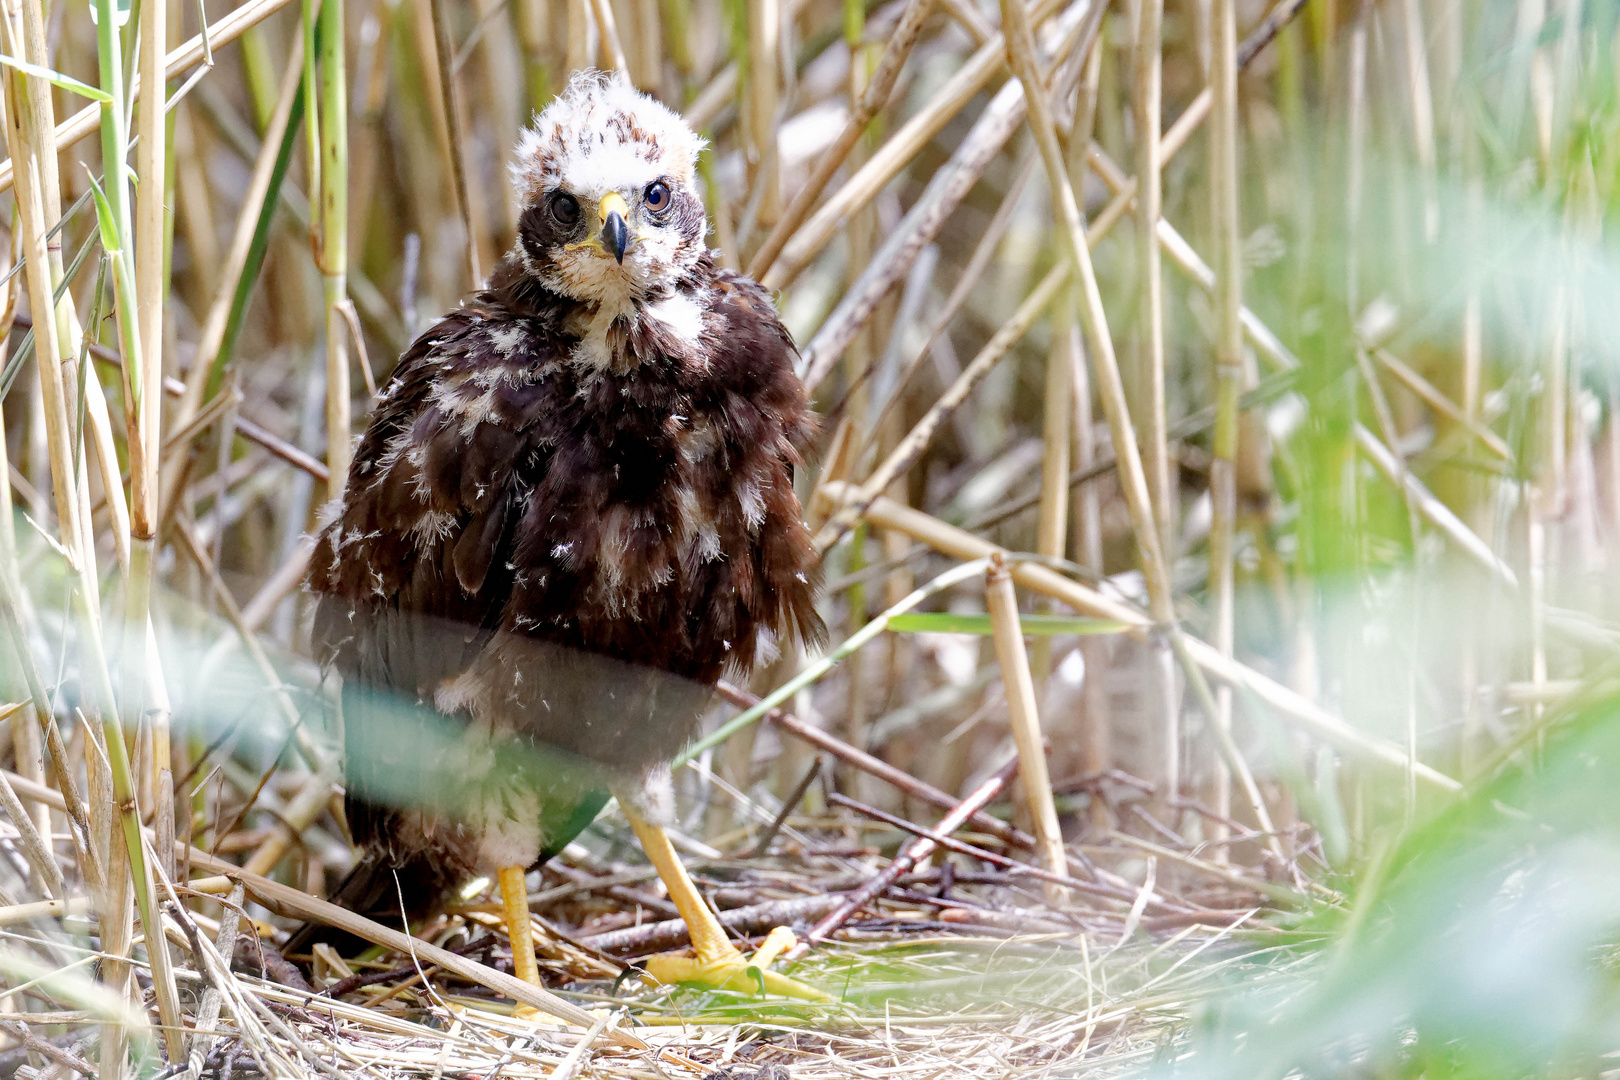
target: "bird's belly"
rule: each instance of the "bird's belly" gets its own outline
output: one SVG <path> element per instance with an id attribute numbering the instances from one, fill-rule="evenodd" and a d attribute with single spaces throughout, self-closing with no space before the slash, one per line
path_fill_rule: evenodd
<path id="1" fill-rule="evenodd" d="M 572 841 L 606 801 L 609 788 L 623 787 L 622 781 L 593 761 L 533 743 L 529 737 L 504 725 L 471 719 L 425 771 L 424 779 L 430 787 L 414 805 L 396 808 L 396 824 L 391 841 L 397 848 L 430 852 L 455 866 L 462 876 L 491 875 L 505 867 L 534 865 Z"/>

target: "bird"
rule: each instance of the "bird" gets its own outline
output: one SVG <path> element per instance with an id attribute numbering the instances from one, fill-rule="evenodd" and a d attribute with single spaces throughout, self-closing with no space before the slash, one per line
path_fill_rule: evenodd
<path id="1" fill-rule="evenodd" d="M 359 857 L 333 899 L 354 909 L 423 917 L 456 888 L 482 876 L 497 881 L 518 977 L 539 986 L 524 875 L 554 856 L 615 796 L 690 931 L 695 956 L 652 957 L 654 978 L 817 997 L 820 991 L 771 971 L 754 978 L 792 938 L 785 930 L 745 962 L 693 885 L 665 832 L 672 799 L 668 761 L 694 736 L 720 677 L 741 677 L 788 646 L 819 647 L 827 633 L 816 608 L 819 562 L 792 483 L 817 430 L 791 337 L 761 285 L 725 267 L 705 242 L 709 227 L 695 168 L 706 143 L 675 113 L 615 73 L 578 72 L 521 134 L 509 169 L 519 209 L 515 240 L 478 291 L 423 332 L 404 353 L 377 399 L 327 524 L 319 530 L 307 580 L 315 608 L 311 639 L 318 662 L 341 679 L 346 815 Z"/>

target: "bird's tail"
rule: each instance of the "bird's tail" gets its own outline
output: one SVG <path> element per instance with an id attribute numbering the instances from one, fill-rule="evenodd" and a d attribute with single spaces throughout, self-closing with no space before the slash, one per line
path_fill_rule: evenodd
<path id="1" fill-rule="evenodd" d="M 362 855 L 329 898 L 332 903 L 385 925 L 400 927 L 402 914 L 412 925 L 432 914 L 455 883 L 435 861 L 424 857 L 412 858 L 401 864 L 380 855 Z M 349 956 L 371 944 L 346 931 L 320 923 L 307 922 L 295 930 L 280 951 L 285 955 L 309 953 L 316 944 L 329 944 L 341 954 Z"/>

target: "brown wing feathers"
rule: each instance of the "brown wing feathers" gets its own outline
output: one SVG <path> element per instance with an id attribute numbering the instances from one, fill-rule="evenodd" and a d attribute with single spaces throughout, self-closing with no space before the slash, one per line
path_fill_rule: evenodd
<path id="1" fill-rule="evenodd" d="M 790 481 L 798 450 L 815 430 L 802 389 L 793 374 L 793 347 L 762 289 L 702 260 L 698 290 L 711 311 L 697 355 L 647 355 L 623 374 L 583 368 L 569 359 L 569 338 L 557 331 L 561 300 L 525 285 L 491 291 L 434 326 L 404 356 L 356 453 L 342 516 L 320 536 L 310 584 L 322 597 L 315 630 L 322 658 L 366 682 L 425 696 L 469 666 L 484 639 L 466 634 L 463 648 L 405 647 L 397 639 L 410 615 L 449 620 L 477 630 L 516 633 L 712 682 L 728 667 L 742 672 L 752 664 L 758 631 L 818 640 L 824 631 L 814 609 L 814 559 Z"/>

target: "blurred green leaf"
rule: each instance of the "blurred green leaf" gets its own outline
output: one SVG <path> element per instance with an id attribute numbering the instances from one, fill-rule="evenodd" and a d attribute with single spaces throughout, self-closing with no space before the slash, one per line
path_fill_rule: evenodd
<path id="1" fill-rule="evenodd" d="M 1614 778 L 1620 774 L 1620 698 L 1590 703 L 1548 738 L 1539 756 L 1526 751 L 1509 769 L 1431 820 L 1398 837 L 1374 869 L 1362 869 L 1351 912 L 1324 908 L 1313 921 L 1331 936 L 1308 964 L 1284 978 L 1261 980 L 1211 1004 L 1189 1052 L 1167 1070 L 1178 1076 L 1263 1078 L 1361 1076 L 1502 1078 L 1596 1075 L 1612 1067 L 1620 1031 L 1620 809 Z"/>
<path id="2" fill-rule="evenodd" d="M 949 633 L 988 636 L 994 631 L 988 614 L 968 613 L 914 613 L 889 617 L 888 630 L 905 633 Z M 1024 635 L 1039 636 L 1111 634 L 1121 632 L 1127 628 L 1125 623 L 1094 618 L 1036 615 L 1022 615 L 1019 620 Z"/>

